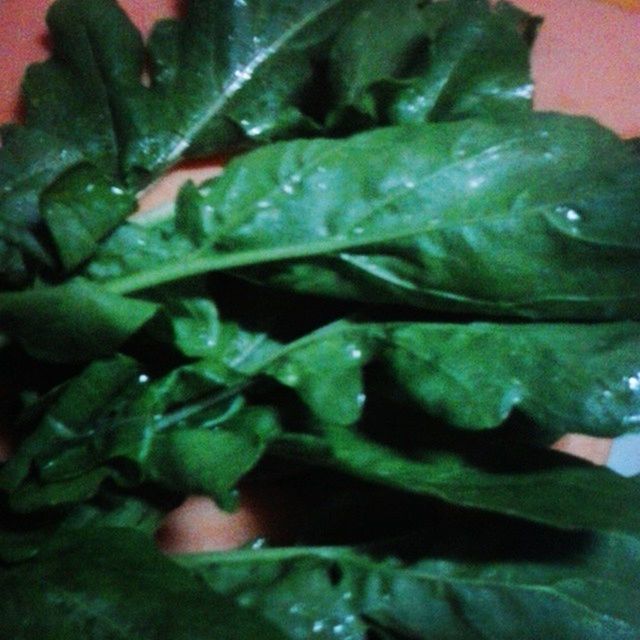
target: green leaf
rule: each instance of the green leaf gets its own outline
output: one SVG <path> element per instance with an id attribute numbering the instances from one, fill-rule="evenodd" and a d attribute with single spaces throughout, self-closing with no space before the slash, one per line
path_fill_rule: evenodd
<path id="1" fill-rule="evenodd" d="M 2 131 L 2 145 L 0 149 L 0 270 L 3 285 L 17 286 L 26 283 L 33 262 L 46 267 L 54 266 L 55 260 L 39 233 L 42 220 L 39 209 L 39 194 L 49 184 L 82 159 L 80 153 L 63 145 L 60 140 L 45 132 L 17 127 Z"/>
<path id="2" fill-rule="evenodd" d="M 336 547 L 251 550 L 226 553 L 183 556 L 180 562 L 201 572 L 213 590 L 234 597 L 274 622 L 292 639 L 316 638 L 362 640 L 371 636 L 396 639 L 431 638 L 474 640 L 480 637 L 532 640 L 555 636 L 575 640 L 633 640 L 640 630 L 636 601 L 640 595 L 637 577 L 638 537 L 615 535 L 561 537 L 548 530 L 523 529 L 512 523 L 470 522 L 470 529 L 442 531 L 445 549 L 459 547 L 454 557 L 414 560 L 407 564 L 387 557 L 365 555 L 351 549 Z M 422 559 L 428 531 L 413 541 L 411 554 Z M 497 529 L 489 536 L 486 529 L 503 525 L 525 537 L 520 540 Z M 534 559 L 526 558 L 534 549 L 539 555 Z M 504 557 L 512 549 L 516 557 Z"/>
<path id="3" fill-rule="evenodd" d="M 57 287 L 38 286 L 19 292 L 0 293 L 0 326 L 11 336 L 17 339 L 30 354 L 44 360 L 59 362 L 86 361 L 96 357 L 113 355 L 119 347 L 153 317 L 157 310 L 157 305 L 144 301 L 121 297 L 85 279 L 77 278 Z"/>
<path id="4" fill-rule="evenodd" d="M 120 528 L 74 530 L 53 540 L 46 551 L 34 561 L 0 573 L 0 584 L 4 597 L 1 606 L 0 632 L 3 636 L 27 640 L 89 637 L 118 640 L 122 638 L 169 637 L 175 640 L 221 638 L 235 639 L 260 638 L 282 640 L 287 636 L 254 612 L 238 606 L 230 598 L 213 593 L 199 576 L 162 555 L 144 535 Z"/>
<path id="5" fill-rule="evenodd" d="M 639 255 L 634 244 L 620 251 L 621 236 L 639 237 L 637 209 L 640 162 L 634 148 L 588 120 L 539 113 L 522 121 L 497 124 L 473 121 L 382 129 L 339 142 L 322 140 L 275 144 L 232 162 L 221 177 L 198 188 L 186 186 L 179 199 L 176 227 L 200 247 L 165 265 L 154 265 L 105 284 L 113 291 L 125 293 L 209 271 L 262 265 L 243 274 L 298 291 L 445 310 L 539 318 L 635 318 L 639 307 L 635 275 Z M 601 217 L 604 203 L 616 212 L 596 223 L 589 220 Z M 558 229 L 558 215 L 570 220 L 570 228 Z M 588 229 L 588 241 L 581 236 L 582 224 Z"/>
<path id="6" fill-rule="evenodd" d="M 159 22 L 146 48 L 140 34 L 114 0 L 58 0 L 49 9 L 47 20 L 51 34 L 53 54 L 48 61 L 30 66 L 22 84 L 27 127 L 8 129 L 3 136 L 0 179 L 0 272 L 6 285 L 23 286 L 36 274 L 57 267 L 58 259 L 67 270 L 76 267 L 95 251 L 96 245 L 133 210 L 130 190 L 144 186 L 187 154 L 225 152 L 250 139 L 259 142 L 318 131 L 318 126 L 300 111 L 306 87 L 311 81 L 312 59 L 358 4 L 347 0 L 313 0 L 280 2 L 276 8 L 262 0 L 211 2 L 204 0 L 190 0 L 183 20 Z M 64 172 L 83 165 L 60 185 L 53 184 Z M 53 192 L 41 206 L 38 200 L 48 186 Z M 52 234 L 57 252 L 47 245 Z"/>
<path id="7" fill-rule="evenodd" d="M 135 199 L 131 193 L 109 183 L 94 167 L 81 165 L 63 176 L 41 194 L 40 205 L 41 214 L 51 233 L 57 248 L 57 253 L 66 271 L 76 267 L 94 254 L 100 241 L 134 211 L 136 204 Z"/>
<path id="8" fill-rule="evenodd" d="M 345 27 L 339 33 L 330 51 L 329 60 L 329 72 L 337 113 L 330 114 L 330 119 L 341 121 L 348 115 L 340 112 L 348 109 L 355 110 L 362 116 L 366 116 L 370 123 L 375 123 L 381 116 L 375 88 L 376 84 L 388 79 L 405 77 L 421 62 L 425 62 L 429 54 L 429 44 L 427 30 L 423 24 L 424 8 L 415 0 L 398 0 L 392 3 L 381 0 L 369 0 Z M 385 38 L 380 37 L 381 28 L 385 28 Z"/>
<path id="9" fill-rule="evenodd" d="M 298 110 L 302 91 L 310 79 L 312 51 L 328 39 L 351 9 L 345 0 L 313 0 L 280 2 L 277 6 L 257 0 L 240 3 L 227 0 L 213 4 L 205 0 L 191 0 L 181 21 L 163 21 L 155 27 L 146 50 L 140 35 L 114 0 L 98 0 L 88 3 L 77 0 L 59 0 L 51 7 L 47 19 L 54 43 L 54 58 L 31 69 L 24 84 L 29 125 L 56 133 L 100 158 L 103 165 L 117 166 L 130 183 L 144 182 L 188 153 L 225 151 L 246 139 L 268 140 L 306 130 L 314 125 Z M 148 83 L 142 81 L 143 73 L 149 73 Z"/>
<path id="10" fill-rule="evenodd" d="M 0 472 L 0 487 L 9 493 L 9 505 L 16 511 L 29 512 L 60 505 L 70 505 L 91 499 L 108 480 L 123 488 L 137 487 L 150 482 L 183 494 L 193 492 L 211 495 L 225 508 L 232 508 L 236 502 L 235 487 L 238 481 L 256 465 L 280 430 L 277 412 L 269 406 L 247 406 L 240 392 L 244 379 L 226 361 L 241 363 L 246 342 L 240 337 L 235 341 L 221 342 L 219 348 L 222 353 L 212 360 L 181 367 L 155 380 L 141 371 L 133 360 L 120 357 L 104 362 L 96 361 L 63 388 L 61 396 L 31 428 L 35 429 L 14 457 L 5 464 Z"/>
<path id="11" fill-rule="evenodd" d="M 163 496 L 162 506 L 158 506 L 157 501 L 137 496 L 126 496 L 113 492 L 101 491 L 100 495 L 92 502 L 77 505 L 68 510 L 59 509 L 42 512 L 34 515 L 16 514 L 7 509 L 0 510 L 2 517 L 2 526 L 0 530 L 0 561 L 9 564 L 19 563 L 34 558 L 48 545 L 55 536 L 72 536 L 73 532 L 85 528 L 117 528 L 134 529 L 146 535 L 151 542 L 166 510 L 178 506 L 176 502 Z"/>
<path id="12" fill-rule="evenodd" d="M 339 468 L 360 478 L 402 490 L 434 497 L 456 505 L 514 516 L 556 527 L 640 534 L 640 516 L 635 512 L 620 511 L 619 501 L 636 505 L 640 500 L 640 485 L 618 476 L 611 472 L 557 453 L 528 447 L 507 439 L 453 439 L 446 444 L 415 442 L 400 450 L 381 444 L 343 427 L 325 426 L 323 443 L 327 450 L 318 458 L 318 463 Z M 363 425 L 367 428 L 388 428 L 391 415 L 385 413 L 383 424 Z M 414 426 L 399 421 L 395 428 L 405 432 Z M 290 443 L 295 447 L 295 439 Z"/>
<path id="13" fill-rule="evenodd" d="M 371 0 L 339 34 L 330 54 L 330 76 L 337 106 L 329 119 L 347 127 L 354 124 L 362 125 L 452 120 L 473 116 L 512 117 L 530 112 L 533 86 L 529 76 L 529 44 L 526 39 L 528 16 L 505 3 L 492 8 L 486 0 L 452 0 L 424 5 L 414 0 L 395 2 Z M 386 33 L 384 38 L 379 37 L 382 24 Z"/>
<path id="14" fill-rule="evenodd" d="M 430 416 L 450 426 L 473 430 L 492 429 L 504 424 L 515 412 L 528 420 L 527 437 L 535 431 L 550 444 L 570 431 L 601 437 L 621 435 L 637 428 L 640 398 L 636 382 L 639 370 L 640 324 L 631 322 L 587 325 L 569 324 L 521 324 L 355 323 L 339 322 L 294 342 L 264 363 L 262 370 L 298 392 L 319 420 L 328 423 L 349 425 L 361 418 L 368 397 L 384 396 L 415 404 Z"/>
<path id="15" fill-rule="evenodd" d="M 387 116 L 390 122 L 399 123 L 452 120 L 473 116 L 482 116 L 492 118 L 521 116 L 530 111 L 533 85 L 529 72 L 529 44 L 526 40 L 528 15 L 503 2 L 492 9 L 486 0 L 453 0 L 448 2 L 433 4 L 426 8 L 424 17 L 431 33 L 432 40 L 425 71 L 397 92 L 387 106 Z"/>

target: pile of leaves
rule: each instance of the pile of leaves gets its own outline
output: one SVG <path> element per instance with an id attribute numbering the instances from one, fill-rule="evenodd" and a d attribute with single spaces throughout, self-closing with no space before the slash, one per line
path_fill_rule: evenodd
<path id="1" fill-rule="evenodd" d="M 0 154 L 0 252 L 3 407 L 17 451 L 0 469 L 0 636 L 10 638 L 332 639 L 349 640 L 520 638 L 634 640 L 640 637 L 640 484 L 547 448 L 567 432 L 616 437 L 640 425 L 640 157 L 636 140 L 625 142 L 588 119 L 532 111 L 528 58 L 537 22 L 506 4 L 491 10 L 485 0 L 189 0 L 180 19 L 159 22 L 146 44 L 114 0 L 57 0 L 47 15 L 54 50 L 49 61 L 30 67 L 24 81 L 25 123 L 3 127 Z M 309 511 L 294 523 L 284 546 L 267 540 L 239 551 L 166 557 L 155 550 L 154 533 L 163 515 L 191 492 L 210 495 L 226 510 L 236 507 L 238 483 L 294 487 Z M 184 186 L 170 210 L 129 220 L 141 191 L 184 157 L 235 155 L 220 178 Z"/>

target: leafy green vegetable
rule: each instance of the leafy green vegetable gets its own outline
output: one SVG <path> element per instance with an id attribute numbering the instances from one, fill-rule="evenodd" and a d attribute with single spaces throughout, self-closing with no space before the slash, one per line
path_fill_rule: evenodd
<path id="1" fill-rule="evenodd" d="M 4 599 L 0 631 L 4 636 L 28 640 L 32 638 L 90 637 L 106 639 L 158 637 L 209 639 L 214 636 L 232 639 L 259 638 L 281 640 L 288 637 L 252 611 L 237 606 L 228 598 L 216 594 L 206 587 L 202 579 L 191 571 L 177 565 L 154 550 L 145 537 L 134 531 L 121 528 L 98 528 L 74 531 L 56 538 L 35 561 L 3 572 L 0 577 Z"/>
<path id="2" fill-rule="evenodd" d="M 640 483 L 545 448 L 569 431 L 610 437 L 637 430 L 640 412 L 639 350 L 640 164 L 637 141 L 624 142 L 587 119 L 532 112 L 528 57 L 535 21 L 503 3 L 492 9 L 486 0 L 278 0 L 189 0 L 180 19 L 161 21 L 146 43 L 114 0 L 56 0 L 48 15 L 54 55 L 28 71 L 24 85 L 26 123 L 5 127 L 0 152 L 0 279 L 0 357 L 8 366 L 0 407 L 20 416 L 11 428 L 17 448 L 0 470 L 0 637 L 332 638 L 378 640 L 421 638 L 561 638 L 633 640 L 640 635 L 637 605 Z M 153 537 L 164 515 L 192 492 L 210 495 L 228 511 L 236 507 L 239 482 L 261 488 L 274 481 L 289 489 L 291 523 L 275 534 L 290 546 L 168 558 L 155 551 Z M 189 182 L 163 216 L 126 222 L 138 191 L 183 157 L 257 146 L 265 146 L 231 162 L 220 177 L 197 187 Z"/>
<path id="3" fill-rule="evenodd" d="M 4 329 L 20 341 L 28 352 L 42 359 L 63 362 L 80 360 L 114 353 L 128 338 L 142 327 L 156 312 L 157 306 L 151 302 L 125 298 L 113 294 L 89 281 L 78 278 L 57 287 L 38 286 L 26 291 L 0 294 L 0 321 Z"/>
<path id="4" fill-rule="evenodd" d="M 288 0 L 274 5 L 260 0 L 212 2 L 205 0 L 190 1 L 183 20 L 159 22 L 146 48 L 140 34 L 114 0 L 59 0 L 52 5 L 46 18 L 52 35 L 53 55 L 49 61 L 30 66 L 23 85 L 27 127 L 8 132 L 3 143 L 0 183 L 0 268 L 6 284 L 23 285 L 33 273 L 56 266 L 58 256 L 66 270 L 78 265 L 93 253 L 94 245 L 133 211 L 131 189 L 141 188 L 187 154 L 225 152 L 247 140 L 264 141 L 317 130 L 317 125 L 301 111 L 304 89 L 311 81 L 312 59 L 357 6 L 359 0 Z M 46 188 L 68 191 L 72 185 L 75 191 L 49 205 L 37 202 Z M 52 184 L 66 171 L 79 166 L 88 176 L 70 178 L 63 187 Z M 43 245 L 49 233 L 53 234 L 57 252 Z M 114 194 L 122 195 L 120 206 L 113 207 Z M 16 205 L 25 211 L 17 216 Z"/>
<path id="5" fill-rule="evenodd" d="M 396 324 L 363 324 L 337 323 L 283 346 L 258 334 L 250 334 L 218 321 L 215 309 L 201 300 L 196 307 L 207 312 L 188 329 L 196 338 L 177 333 L 181 348 L 202 347 L 201 327 L 209 328 L 207 357 L 152 381 L 130 358 L 94 363 L 62 391 L 49 410 L 38 416 L 38 428 L 0 475 L 14 508 L 29 512 L 47 505 L 72 503 L 92 498 L 108 478 L 125 487 L 151 481 L 176 490 L 206 492 L 228 507 L 233 504 L 232 488 L 268 452 L 348 472 L 362 478 L 463 505 L 511 514 L 563 527 L 640 531 L 638 512 L 620 511 L 615 499 L 640 500 L 639 488 L 605 471 L 598 471 L 522 444 L 532 439 L 554 440 L 570 430 L 602 435 L 633 430 L 640 398 L 630 381 L 637 368 L 637 323 L 592 325 Z M 292 401 L 282 397 L 265 381 L 269 377 L 295 390 L 310 411 L 288 416 Z M 480 432 L 506 424 L 510 433 L 482 438 L 451 434 L 453 427 Z M 74 405 L 75 398 L 87 395 L 85 403 Z M 596 485 L 597 495 L 587 497 Z"/>
<path id="6" fill-rule="evenodd" d="M 198 188 L 186 186 L 178 202 L 176 229 L 191 238 L 195 249 L 160 266 L 149 263 L 144 269 L 104 283 L 112 292 L 127 293 L 205 272 L 261 266 L 243 274 L 298 291 L 445 310 L 545 318 L 636 318 L 638 305 L 635 278 L 638 257 L 634 239 L 621 248 L 622 237 L 637 238 L 637 209 L 640 162 L 632 145 L 626 144 L 588 120 L 544 114 L 498 124 L 474 121 L 381 129 L 342 141 L 313 140 L 270 145 L 232 163 L 221 177 Z M 602 219 L 604 204 L 614 213 Z"/>
<path id="7" fill-rule="evenodd" d="M 531 20 L 525 14 L 502 2 L 491 12 L 485 0 L 456 0 L 424 6 L 414 2 L 387 2 L 377 0 L 368 3 L 340 33 L 331 51 L 331 74 L 339 112 L 331 117 L 346 124 L 348 111 L 356 111 L 360 118 L 379 123 L 418 123 L 427 120 L 449 120 L 481 115 L 490 117 L 514 115 L 529 111 L 533 86 L 529 77 L 527 27 Z M 387 37 L 372 50 L 370 43 L 378 38 L 381 23 L 386 25 Z"/>
<path id="8" fill-rule="evenodd" d="M 629 536 L 600 536 L 590 541 L 574 537 L 572 546 L 543 530 L 529 532 L 522 554 L 546 547 L 547 559 L 529 560 L 495 559 L 485 564 L 468 558 L 469 553 L 505 552 L 489 536 L 479 535 L 483 546 L 474 541 L 475 531 L 455 531 L 468 557 L 417 561 L 405 566 L 397 561 L 366 556 L 347 548 L 304 548 L 253 550 L 181 558 L 182 564 L 199 569 L 213 590 L 233 596 L 257 610 L 280 627 L 291 638 L 317 638 L 364 639 L 372 632 L 380 638 L 437 638 L 474 640 L 479 637 L 535 639 L 557 635 L 572 640 L 612 639 L 631 640 L 636 637 L 640 626 L 636 602 L 639 595 L 637 575 L 626 563 L 638 553 L 638 538 Z M 562 559 L 549 557 L 558 546 L 565 546 Z"/>

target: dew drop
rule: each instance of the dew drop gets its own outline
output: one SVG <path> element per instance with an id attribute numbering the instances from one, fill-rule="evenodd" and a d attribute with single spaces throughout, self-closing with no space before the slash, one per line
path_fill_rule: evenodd
<path id="1" fill-rule="evenodd" d="M 486 180 L 486 178 L 482 176 L 477 176 L 468 180 L 468 187 L 471 189 L 476 189 L 483 185 Z"/>
<path id="2" fill-rule="evenodd" d="M 114 195 L 122 195 L 126 192 L 121 188 L 116 186 L 112 186 L 110 190 Z"/>
<path id="3" fill-rule="evenodd" d="M 260 135 L 264 132 L 265 128 L 265 127 L 260 125 L 256 125 L 247 129 L 247 134 L 250 136 L 256 137 Z"/>
<path id="4" fill-rule="evenodd" d="M 635 375 L 628 378 L 627 379 L 627 383 L 628 389 L 635 392 L 636 391 L 640 390 L 640 373 Z"/>
<path id="5" fill-rule="evenodd" d="M 141 374 L 138 378 L 138 382 L 141 384 L 144 384 L 148 382 L 150 378 L 149 377 L 149 376 L 145 374 Z"/>
<path id="6" fill-rule="evenodd" d="M 325 624 L 323 620 L 318 620 L 313 623 L 312 630 L 313 633 L 318 633 L 322 632 L 325 628 Z"/>
<path id="7" fill-rule="evenodd" d="M 289 183 L 285 183 L 282 187 L 282 191 L 290 195 L 294 193 L 294 186 Z"/>
<path id="8" fill-rule="evenodd" d="M 237 80 L 246 81 L 250 80 L 252 76 L 252 74 L 249 70 L 243 69 L 239 69 L 234 72 L 234 75 Z"/>
<path id="9" fill-rule="evenodd" d="M 355 360 L 357 360 L 361 359 L 363 354 L 362 350 L 358 347 L 354 345 L 352 345 L 348 347 L 348 353 L 349 357 Z"/>
<path id="10" fill-rule="evenodd" d="M 352 231 L 354 235 L 362 235 L 364 232 L 364 228 L 361 226 L 355 226 Z"/>

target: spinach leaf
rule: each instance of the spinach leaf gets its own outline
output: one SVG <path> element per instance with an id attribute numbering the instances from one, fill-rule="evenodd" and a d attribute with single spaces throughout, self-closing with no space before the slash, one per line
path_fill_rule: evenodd
<path id="1" fill-rule="evenodd" d="M 588 319 L 636 318 L 638 294 L 634 276 L 638 261 L 637 209 L 640 162 L 632 144 L 624 143 L 591 121 L 545 114 L 499 124 L 473 121 L 381 129 L 342 141 L 312 140 L 272 145 L 232 162 L 221 177 L 198 188 L 187 186 L 179 198 L 176 228 L 197 246 L 194 250 L 161 266 L 153 265 L 104 284 L 113 292 L 128 293 L 204 272 L 245 268 L 242 275 L 298 291 L 445 310 L 551 319 L 562 318 Z M 614 213 L 602 216 L 605 205 Z"/>
<path id="2" fill-rule="evenodd" d="M 325 425 L 322 436 L 305 438 L 294 436 L 285 439 L 282 455 L 296 457 L 305 451 L 307 460 L 325 466 L 339 469 L 360 478 L 405 491 L 437 498 L 456 505 L 514 516 L 556 527 L 631 533 L 635 535 L 640 531 L 640 518 L 637 514 L 621 513 L 617 500 L 623 498 L 633 505 L 640 501 L 640 486 L 613 473 L 553 452 L 533 448 L 509 439 L 447 437 L 448 442 L 410 442 L 400 450 L 349 429 Z M 417 425 L 395 418 L 387 410 L 382 424 L 374 418 L 375 425 L 365 423 L 361 428 L 393 429 L 400 432 L 415 431 Z"/>
<path id="3" fill-rule="evenodd" d="M 329 424 L 349 425 L 361 418 L 369 398 L 387 397 L 415 404 L 432 418 L 454 427 L 473 430 L 493 429 L 505 423 L 515 412 L 529 421 L 526 438 L 532 437 L 535 429 L 539 437 L 551 443 L 567 432 L 579 432 L 600 437 L 620 435 L 635 429 L 640 411 L 640 394 L 638 388 L 640 326 L 636 323 L 571 324 L 411 323 L 351 323 L 344 321 L 326 327 L 291 344 L 254 370 L 265 372 L 297 391 L 318 419 Z"/>
<path id="4" fill-rule="evenodd" d="M 55 287 L 40 285 L 18 292 L 7 292 L 0 294 L 0 324 L 7 333 L 19 341 L 30 354 L 42 359 L 55 362 L 84 361 L 96 357 L 112 355 L 130 337 L 152 318 L 158 307 L 152 302 L 115 295 L 88 280 L 77 278 Z"/>
<path id="5" fill-rule="evenodd" d="M 466 506 L 511 514 L 558 526 L 637 531 L 640 527 L 637 511 L 620 511 L 616 499 L 639 500 L 638 487 L 612 474 L 530 446 L 532 440 L 554 440 L 569 430 L 603 435 L 634 429 L 638 411 L 638 392 L 634 388 L 636 323 L 590 325 L 392 324 L 334 324 L 285 346 L 220 321 L 202 301 L 207 314 L 190 320 L 189 333 L 178 338 L 187 348 L 202 347 L 201 332 L 207 330 L 207 357 L 153 379 L 128 358 L 95 363 L 60 391 L 53 404 L 36 414 L 35 431 L 0 472 L 0 480 L 14 510 L 31 511 L 55 504 L 71 504 L 92 498 L 108 480 L 126 488 L 150 482 L 181 492 L 197 491 L 211 494 L 225 507 L 233 506 L 233 488 L 267 453 L 348 473 L 364 479 Z M 307 411 L 269 384 L 268 377 L 297 392 Z"/>
<path id="6" fill-rule="evenodd" d="M 236 605 L 230 598 L 214 593 L 198 575 L 163 556 L 143 534 L 122 528 L 87 528 L 67 532 L 56 537 L 34 561 L 0 572 L 0 583 L 4 596 L 1 608 L 0 633 L 5 636 L 27 640 L 34 638 L 89 637 L 106 639 L 159 637 L 208 639 L 214 637 L 234 639 L 259 638 L 281 640 L 288 637 L 254 611 Z"/>
<path id="7" fill-rule="evenodd" d="M 96 361 L 59 391 L 54 403 L 30 427 L 34 430 L 18 451 L 0 470 L 0 488 L 10 493 L 10 506 L 17 511 L 26 512 L 59 505 L 67 505 L 91 499 L 107 481 L 126 488 L 148 483 L 155 483 L 180 493 L 197 492 L 212 495 L 227 509 L 235 503 L 234 485 L 261 459 L 268 444 L 279 432 L 278 416 L 270 406 L 247 406 L 237 388 L 229 386 L 237 382 L 239 376 L 220 359 L 209 364 L 205 361 L 181 367 L 154 381 L 129 358 L 117 357 L 106 361 Z M 241 339 L 227 348 L 226 357 L 240 360 L 247 343 Z"/>
<path id="8" fill-rule="evenodd" d="M 146 48 L 141 37 L 115 0 L 56 0 L 47 16 L 54 52 L 50 60 L 29 67 L 23 85 L 27 127 L 9 129 L 2 146 L 0 182 L 0 264 L 4 284 L 23 286 L 38 272 L 43 273 L 60 263 L 68 272 L 93 254 L 96 244 L 134 210 L 133 194 L 186 154 L 224 152 L 247 140 L 266 141 L 319 129 L 300 109 L 306 85 L 311 81 L 313 52 L 323 47 L 358 4 L 357 0 L 313 0 L 266 3 L 262 0 L 216 2 L 190 0 L 183 19 L 158 23 Z M 66 171 L 74 169 L 74 174 L 61 185 L 52 184 Z M 47 186 L 54 190 L 45 203 L 38 202 Z"/>
<path id="9" fill-rule="evenodd" d="M 72 506 L 68 509 L 55 508 L 46 510 L 33 514 L 18 514 L 7 508 L 0 509 L 2 517 L 2 526 L 0 530 L 0 561 L 8 565 L 27 561 L 35 557 L 58 536 L 72 536 L 74 531 L 89 528 L 122 528 L 142 532 L 151 541 L 166 511 L 180 504 L 171 496 L 163 495 L 150 497 L 146 495 L 125 495 L 112 491 L 102 490 L 98 496 L 90 502 Z"/>
<path id="10" fill-rule="evenodd" d="M 530 111 L 533 86 L 529 76 L 529 44 L 527 36 L 533 23 L 526 14 L 503 2 L 492 9 L 486 0 L 452 0 L 424 5 L 413 1 L 391 3 L 374 0 L 367 4 L 339 34 L 331 50 L 329 72 L 337 106 L 330 116 L 330 123 L 344 127 L 380 124 L 451 120 L 472 116 L 513 117 Z M 378 35 L 382 24 L 389 32 L 380 43 Z"/>
<path id="11" fill-rule="evenodd" d="M 29 126 L 54 131 L 121 172 L 129 182 L 144 181 L 181 158 L 189 150 L 209 153 L 224 150 L 247 138 L 264 139 L 303 130 L 311 126 L 295 105 L 311 74 L 310 61 L 314 49 L 322 45 L 351 10 L 346 0 L 311 0 L 270 3 L 259 0 L 211 2 L 204 0 L 189 0 L 183 19 L 162 21 L 155 27 L 146 50 L 140 35 L 114 0 L 98 0 L 89 4 L 76 0 L 57 0 L 46 17 L 54 40 L 54 57 L 49 61 L 31 68 L 24 84 Z M 147 84 L 140 78 L 145 71 L 149 76 Z M 147 70 L 144 66 L 145 56 L 150 57 Z"/>
<path id="12" fill-rule="evenodd" d="M 424 18 L 431 40 L 428 61 L 425 71 L 397 92 L 387 106 L 389 122 L 398 123 L 415 123 L 427 120 L 435 121 L 452 120 L 473 116 L 480 116 L 492 118 L 519 117 L 530 111 L 533 86 L 529 73 L 530 33 L 535 23 L 528 15 L 503 2 L 492 10 L 486 0 L 456 0 L 442 4 L 436 3 L 426 7 Z"/>
<path id="13" fill-rule="evenodd" d="M 214 590 L 233 597 L 263 614 L 292 638 L 321 638 L 362 639 L 371 637 L 473 639 L 480 637 L 537 639 L 557 635 L 574 640 L 631 640 L 637 636 L 640 625 L 636 604 L 639 595 L 637 575 L 627 562 L 638 554 L 638 540 L 635 536 L 615 535 L 561 537 L 545 529 L 529 530 L 511 524 L 512 531 L 520 533 L 527 542 L 518 544 L 515 536 L 506 536 L 494 522 L 492 538 L 474 527 L 472 520 L 469 529 L 443 531 L 452 547 L 459 546 L 454 557 L 415 560 L 406 564 L 392 558 L 369 556 L 349 548 L 331 547 L 252 550 L 180 557 L 180 563 L 198 570 Z M 416 537 L 411 550 L 419 559 L 424 550 L 424 537 Z M 518 550 L 516 558 L 504 558 L 505 550 Z M 539 551 L 535 561 L 525 558 L 534 549 Z"/>

